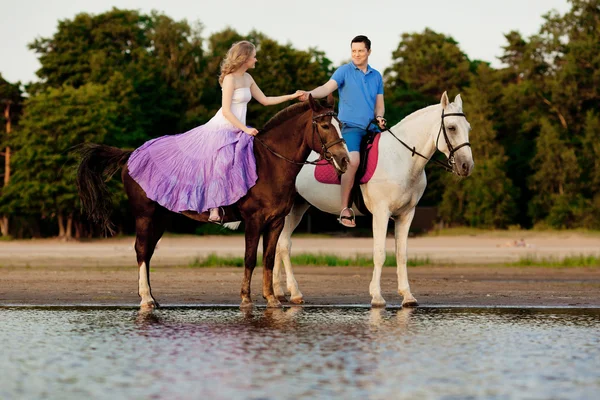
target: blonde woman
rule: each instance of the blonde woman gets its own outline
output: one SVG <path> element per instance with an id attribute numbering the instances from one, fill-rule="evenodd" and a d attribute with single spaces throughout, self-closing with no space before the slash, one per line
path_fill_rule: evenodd
<path id="1" fill-rule="evenodd" d="M 299 97 L 302 93 L 298 91 L 294 94 L 272 97 L 265 96 L 247 70 L 254 68 L 257 61 L 255 45 L 247 41 L 240 41 L 231 47 L 222 63 L 219 81 L 222 87 L 222 106 L 210 121 L 183 134 L 163 136 L 149 141 L 134 151 L 128 161 L 129 174 L 141 187 L 148 197 L 171 211 L 178 212 L 192 210 L 200 213 L 210 210 L 209 221 L 219 223 L 222 218 L 219 212 L 219 207 L 236 203 L 255 183 L 257 178 L 253 147 L 253 138 L 259 131 L 246 125 L 246 112 L 248 102 L 253 98 L 265 106 L 278 104 Z"/>

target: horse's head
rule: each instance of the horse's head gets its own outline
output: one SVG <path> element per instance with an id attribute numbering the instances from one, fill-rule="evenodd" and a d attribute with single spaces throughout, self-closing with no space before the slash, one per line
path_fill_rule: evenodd
<path id="1" fill-rule="evenodd" d="M 469 142 L 469 132 L 471 128 L 463 112 L 460 94 L 455 97 L 454 101 L 450 103 L 446 92 L 444 92 L 441 98 L 442 114 L 438 132 L 433 131 L 436 147 L 448 157 L 448 161 L 454 173 L 460 176 L 469 176 L 472 171 L 474 166 L 474 162 Z"/>
<path id="2" fill-rule="evenodd" d="M 321 157 L 332 163 L 338 173 L 342 174 L 346 171 L 349 160 L 349 156 L 345 142 L 342 138 L 340 126 L 334 110 L 334 100 L 332 95 L 328 95 L 326 105 L 318 104 L 310 94 L 308 100 L 312 114 L 312 130 L 311 137 L 307 141 L 310 148 L 321 155 Z"/>

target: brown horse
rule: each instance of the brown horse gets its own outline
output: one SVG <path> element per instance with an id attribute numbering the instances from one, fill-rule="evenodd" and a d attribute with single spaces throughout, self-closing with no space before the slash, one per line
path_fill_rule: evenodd
<path id="1" fill-rule="evenodd" d="M 315 151 L 334 165 L 340 174 L 346 171 L 348 160 L 347 149 L 341 136 L 333 108 L 333 98 L 329 96 L 326 105 L 319 104 L 310 97 L 308 101 L 292 105 L 276 114 L 255 138 L 254 149 L 258 179 L 249 192 L 236 203 L 225 208 L 224 223 L 245 220 L 245 272 L 241 290 L 242 306 L 252 306 L 250 285 L 253 271 L 256 264 L 259 236 L 263 234 L 263 296 L 267 301 L 267 307 L 281 307 L 280 303 L 274 295 L 272 279 L 276 246 L 286 215 L 290 212 L 295 195 L 295 178 L 306 161 L 311 151 Z M 171 212 L 147 197 L 144 191 L 129 175 L 126 164 L 131 152 L 103 145 L 83 144 L 79 150 L 82 157 L 78 170 L 77 183 L 83 208 L 91 219 L 109 230 L 112 204 L 105 181 L 121 168 L 124 186 L 135 218 L 136 228 L 136 240 L 135 247 L 139 269 L 139 294 L 141 298 L 140 306 L 152 308 L 159 305 L 151 294 L 150 281 L 150 261 L 158 241 L 164 232 L 166 219 Z M 201 214 L 188 210 L 184 215 L 201 222 L 208 222 L 208 211 Z"/>

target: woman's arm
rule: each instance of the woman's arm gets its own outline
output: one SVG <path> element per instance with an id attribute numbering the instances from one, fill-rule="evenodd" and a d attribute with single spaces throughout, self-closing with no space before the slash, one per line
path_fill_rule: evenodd
<path id="1" fill-rule="evenodd" d="M 258 132 L 255 128 L 250 128 L 245 125 L 232 113 L 231 108 L 232 101 L 234 89 L 234 78 L 230 75 L 226 75 L 223 81 L 222 90 L 222 112 L 224 117 L 232 124 L 239 129 L 252 136 L 256 135 Z"/>
<path id="2" fill-rule="evenodd" d="M 262 105 L 266 106 L 279 104 L 296 98 L 300 96 L 303 92 L 297 91 L 293 94 L 280 96 L 265 96 L 264 94 L 252 78 L 252 80 L 250 88 L 253 98 L 257 100 Z"/>

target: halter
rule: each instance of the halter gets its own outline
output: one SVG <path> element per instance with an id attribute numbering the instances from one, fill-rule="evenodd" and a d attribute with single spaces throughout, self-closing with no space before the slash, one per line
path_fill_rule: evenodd
<path id="1" fill-rule="evenodd" d="M 322 149 L 320 154 L 320 158 L 317 162 L 321 159 L 325 159 L 329 162 L 332 160 L 333 156 L 329 150 L 333 146 L 340 143 L 345 143 L 345 139 L 339 138 L 327 143 L 324 142 L 323 138 L 319 132 L 317 125 L 317 120 L 320 118 L 330 116 L 337 120 L 337 114 L 333 111 L 326 112 L 312 117 L 313 133 L 313 139 L 316 132 L 319 137 L 321 144 Z"/>
<path id="2" fill-rule="evenodd" d="M 461 116 L 466 118 L 465 113 L 453 113 L 445 114 L 444 110 L 442 110 L 441 123 L 440 128 L 436 142 L 436 148 L 439 152 L 438 143 L 441 132 L 443 132 L 445 141 L 446 141 L 447 147 L 449 151 L 448 161 L 448 165 L 452 165 L 455 164 L 454 153 L 464 146 L 471 146 L 469 142 L 466 142 L 461 144 L 455 148 L 451 144 L 445 128 L 444 117 L 451 116 Z"/>
<path id="3" fill-rule="evenodd" d="M 460 148 L 467 146 L 471 146 L 469 142 L 463 143 L 454 148 L 450 142 L 450 141 L 445 128 L 444 118 L 450 116 L 461 116 L 466 118 L 465 113 L 453 113 L 445 114 L 444 110 L 442 110 L 440 129 L 436 141 L 436 150 L 440 151 L 438 146 L 440 134 L 443 132 L 444 136 L 449 152 L 447 163 L 444 163 L 436 159 L 432 161 L 439 165 L 449 172 L 453 172 L 453 165 L 455 164 L 454 155 Z M 388 131 L 392 136 L 409 150 L 411 151 L 413 157 L 417 155 L 429 161 L 433 159 L 427 157 L 416 151 L 414 145 L 412 148 L 399 138 L 388 128 L 384 131 Z"/>
<path id="4" fill-rule="evenodd" d="M 333 146 L 340 143 L 345 143 L 345 139 L 339 138 L 327 143 L 323 139 L 319 131 L 317 124 L 317 120 L 320 118 L 330 116 L 337 120 L 337 114 L 333 111 L 329 111 L 324 113 L 319 114 L 312 117 L 313 135 L 313 141 L 316 133 L 321 144 L 321 150 L 319 158 L 314 161 L 297 162 L 282 155 L 269 147 L 264 141 L 257 137 L 255 137 L 264 147 L 274 155 L 290 163 L 297 165 L 304 165 L 308 164 L 313 165 L 317 165 L 319 161 L 324 159 L 330 163 L 333 158 L 333 154 L 328 150 Z"/>

